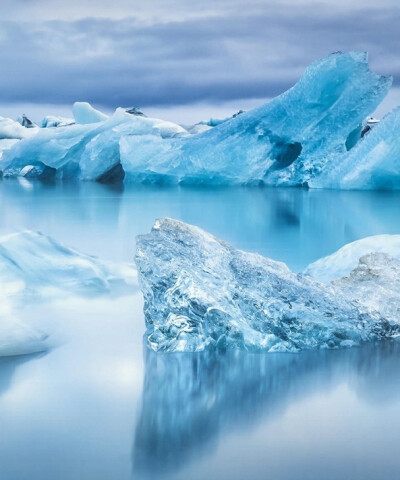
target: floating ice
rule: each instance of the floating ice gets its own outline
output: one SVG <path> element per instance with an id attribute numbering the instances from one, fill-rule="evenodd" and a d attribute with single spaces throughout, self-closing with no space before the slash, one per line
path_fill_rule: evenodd
<path id="1" fill-rule="evenodd" d="M 160 138 L 183 135 L 188 135 L 187 131 L 178 125 L 157 119 L 133 115 L 128 113 L 120 107 L 108 120 L 87 125 L 74 125 L 52 129 L 39 129 L 38 133 L 28 141 L 20 141 L 10 150 L 4 153 L 1 161 L 0 168 L 5 176 L 15 176 L 24 175 L 24 168 L 28 166 L 36 169 L 29 176 L 42 176 L 46 178 L 57 176 L 61 178 L 79 178 L 89 180 L 107 180 L 119 179 L 123 178 L 124 172 L 117 170 L 120 166 L 119 141 L 121 137 L 126 135 L 139 136 L 156 136 Z"/>
<path id="2" fill-rule="evenodd" d="M 18 122 L 8 118 L 0 117 L 0 140 L 7 139 L 25 139 L 30 138 L 37 133 L 38 128 L 27 128 Z"/>
<path id="3" fill-rule="evenodd" d="M 366 133 L 362 140 L 347 154 L 336 158 L 327 163 L 325 168 L 321 175 L 310 182 L 310 187 L 325 188 L 352 189 L 400 189 L 400 106 L 384 117 L 382 121 L 378 122 Z"/>
<path id="4" fill-rule="evenodd" d="M 75 102 L 72 108 L 73 115 L 76 123 L 79 124 L 89 124 L 101 122 L 107 120 L 109 117 L 105 114 L 94 108 L 87 102 Z"/>
<path id="5" fill-rule="evenodd" d="M 370 253 L 385 253 L 393 257 L 400 259 L 400 235 L 377 235 L 364 238 L 351 243 L 347 244 L 334 253 L 326 257 L 322 258 L 311 264 L 303 272 L 309 275 L 316 280 L 324 283 L 328 283 L 346 276 L 350 275 L 351 271 L 357 268 L 360 258 Z"/>
<path id="6" fill-rule="evenodd" d="M 155 351 L 199 351 L 209 348 L 236 348 L 257 351 L 295 351 L 318 348 L 333 348 L 356 345 L 366 341 L 394 335 L 399 329 L 399 324 L 387 320 L 378 312 L 349 297 L 342 286 L 324 285 L 305 275 L 295 274 L 284 264 L 258 255 L 237 250 L 200 229 L 175 220 L 163 219 L 156 222 L 150 234 L 137 237 L 136 259 L 141 287 L 143 293 L 147 343 Z"/>
<path id="7" fill-rule="evenodd" d="M 41 123 L 41 128 L 45 128 L 60 127 L 64 126 L 73 125 L 75 122 L 75 120 L 71 118 L 67 118 L 58 116 L 49 115 L 45 117 L 44 117 Z"/>
<path id="8" fill-rule="evenodd" d="M 46 236 L 37 232 L 25 231 L 0 238 L 0 356 L 15 354 L 30 353 L 47 349 L 46 333 L 19 320 L 20 313 L 31 305 L 65 298 L 69 295 L 88 297 L 107 294 L 124 294 L 136 290 L 137 283 L 136 270 L 130 266 L 107 263 L 65 247 Z"/>
<path id="9" fill-rule="evenodd" d="M 208 183 L 263 183 L 271 185 L 301 185 L 310 181 L 324 170 L 326 164 L 347 153 L 361 137 L 362 125 L 366 116 L 374 111 L 386 94 L 392 82 L 391 78 L 376 75 L 369 69 L 366 54 L 353 52 L 345 54 L 336 53 L 310 65 L 294 87 L 262 106 L 232 118 L 199 135 L 184 138 L 163 140 L 153 136 L 142 137 L 124 136 L 120 142 L 121 162 L 129 181 L 152 181 L 159 180 L 171 182 Z"/>
<path id="10" fill-rule="evenodd" d="M 390 183 L 397 188 L 398 181 L 388 180 L 391 172 L 397 175 L 397 165 L 389 162 L 390 156 L 385 154 L 384 175 L 380 177 L 381 166 L 369 160 L 375 170 L 373 183 L 365 180 L 368 175 L 359 175 L 354 181 L 354 167 L 350 176 L 346 166 L 361 165 L 366 152 L 375 151 L 374 142 L 379 142 L 379 149 L 383 150 L 377 131 L 385 135 L 385 124 L 390 129 L 391 121 L 383 122 L 362 138 L 364 119 L 378 106 L 390 87 L 392 79 L 374 74 L 369 68 L 366 53 L 336 53 L 310 65 L 294 87 L 261 107 L 223 120 L 209 120 L 208 124 L 190 127 L 190 133 L 176 124 L 138 116 L 137 111 L 118 109 L 110 118 L 83 102 L 75 103 L 73 109 L 76 123 L 83 124 L 43 132 L 12 147 L 2 158 L 0 168 L 5 176 L 20 175 L 23 168 L 29 166 L 31 176 L 87 179 L 111 182 L 125 177 L 127 181 L 145 182 L 164 181 L 168 182 L 244 184 L 295 185 L 358 187 L 366 182 L 368 188 Z M 25 138 L 33 130 L 18 126 L 23 132 L 15 131 L 13 138 Z M 395 152 L 395 140 L 391 139 L 391 152 Z M 330 175 L 337 166 L 338 176 Z"/>

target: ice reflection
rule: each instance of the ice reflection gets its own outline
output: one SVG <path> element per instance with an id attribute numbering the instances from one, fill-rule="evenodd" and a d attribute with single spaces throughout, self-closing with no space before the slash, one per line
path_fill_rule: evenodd
<path id="1" fill-rule="evenodd" d="M 18 367 L 26 362 L 30 360 L 40 358 L 45 354 L 41 353 L 40 354 L 26 355 L 6 357 L 0 357 L 0 396 L 5 393 L 12 383 L 12 379 Z"/>
<path id="2" fill-rule="evenodd" d="M 362 401 L 379 402 L 383 396 L 386 402 L 400 400 L 400 342 L 389 341 L 381 344 L 339 351 L 308 352 L 299 354 L 252 354 L 236 351 L 223 354 L 208 352 L 197 354 L 157 354 L 149 350 L 145 351 L 145 373 L 141 411 L 136 427 L 133 449 L 133 468 L 135 473 L 147 477 L 166 475 L 177 471 L 210 450 L 215 450 L 220 438 L 233 429 L 245 430 L 265 418 L 270 420 L 284 412 L 286 408 L 305 396 L 329 390 L 344 382 L 353 388 Z"/>

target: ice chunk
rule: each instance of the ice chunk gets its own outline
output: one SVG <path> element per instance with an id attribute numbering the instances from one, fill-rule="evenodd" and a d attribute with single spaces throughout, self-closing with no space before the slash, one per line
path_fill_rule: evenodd
<path id="1" fill-rule="evenodd" d="M 0 139 L 0 161 L 4 152 L 8 150 L 14 145 L 20 141 L 17 139 Z"/>
<path id="2" fill-rule="evenodd" d="M 381 253 L 385 253 L 393 257 L 400 259 L 400 235 L 377 235 L 364 238 L 351 243 L 347 244 L 334 253 L 326 257 L 322 258 L 311 264 L 303 272 L 309 275 L 320 282 L 327 283 L 345 276 L 348 276 L 352 270 L 357 268 L 360 258 L 368 254 L 377 252 Z"/>
<path id="3" fill-rule="evenodd" d="M 19 116 L 17 120 L 23 127 L 28 128 L 34 128 L 38 126 L 33 122 L 24 114 L 20 117 Z"/>
<path id="4" fill-rule="evenodd" d="M 393 324 L 400 324 L 400 260 L 385 253 L 370 253 L 360 258 L 358 266 L 351 272 L 349 276 L 333 282 L 334 286 L 342 290 L 348 297 L 361 303 L 371 311 L 379 311 L 384 318 Z"/>
<path id="5" fill-rule="evenodd" d="M 28 230 L 20 233 L 11 234 L 0 238 L 0 280 L 24 285 L 23 292 L 25 296 L 31 294 L 50 295 L 52 291 L 60 290 L 81 295 L 108 293 L 115 288 L 124 289 L 136 283 L 136 274 L 134 269 L 101 261 L 94 257 L 80 253 L 64 246 L 46 235 Z"/>
<path id="6" fill-rule="evenodd" d="M 294 87 L 266 104 L 228 120 L 201 134 L 180 139 L 161 140 L 158 136 L 142 138 L 127 136 L 120 139 L 121 162 L 126 174 L 126 179 L 131 181 L 162 180 L 178 182 L 211 183 L 263 183 L 273 185 L 302 185 L 320 174 L 327 163 L 344 154 L 353 146 L 361 135 L 361 126 L 366 116 L 375 110 L 386 94 L 393 79 L 374 74 L 369 68 L 366 54 L 352 52 L 347 54 L 336 53 L 310 65 Z"/>
<path id="7" fill-rule="evenodd" d="M 185 135 L 189 135 L 185 129 L 171 122 L 129 114 L 123 109 L 119 109 L 106 121 L 85 125 L 74 125 L 52 129 L 40 129 L 39 133 L 32 139 L 20 142 L 10 150 L 4 153 L 0 166 L 5 176 L 18 176 L 26 166 L 36 167 L 38 172 L 46 171 L 46 167 L 55 169 L 58 177 L 63 178 L 80 178 L 88 180 L 95 180 L 103 178 L 120 165 L 119 142 L 121 136 L 128 135 L 134 136 L 149 135 L 164 138 Z"/>
<path id="8" fill-rule="evenodd" d="M 348 297 L 342 289 L 324 285 L 305 275 L 295 274 L 284 264 L 258 255 L 237 250 L 200 229 L 175 220 L 163 219 L 156 222 L 150 234 L 137 237 L 136 259 L 141 287 L 143 293 L 147 343 L 155 351 L 199 351 L 209 348 L 235 348 L 259 351 L 295 351 L 318 348 L 334 348 L 359 344 L 364 341 L 390 336 L 399 330 L 399 326 L 391 324 L 380 315 Z"/>
<path id="9" fill-rule="evenodd" d="M 51 238 L 37 232 L 25 231 L 0 238 L 0 356 L 32 353 L 48 349 L 47 333 L 20 320 L 21 314 L 35 304 L 65 299 L 72 295 L 86 297 L 110 294 L 119 295 L 134 292 L 137 288 L 137 279 L 136 270 L 128 265 L 115 265 L 77 252 L 58 243 Z"/>
<path id="10" fill-rule="evenodd" d="M 71 125 L 75 123 L 75 120 L 71 118 L 67 118 L 58 116 L 47 115 L 49 116 L 44 117 L 41 123 L 41 127 L 44 128 L 60 127 L 65 126 Z"/>
<path id="11" fill-rule="evenodd" d="M 310 186 L 320 188 L 361 189 L 400 189 L 400 106 L 387 115 L 364 135 L 363 140 L 356 145 L 348 154 L 339 157 L 327 163 L 322 175 L 310 182 Z"/>
<path id="12" fill-rule="evenodd" d="M 36 128 L 27 128 L 23 126 L 18 122 L 8 118 L 0 117 L 0 140 L 7 139 L 22 139 L 31 137 L 37 133 L 38 129 Z"/>
<path id="13" fill-rule="evenodd" d="M 79 124 L 90 124 L 104 121 L 110 118 L 105 114 L 98 110 L 94 108 L 87 102 L 75 102 L 72 108 L 73 115 L 76 123 Z"/>

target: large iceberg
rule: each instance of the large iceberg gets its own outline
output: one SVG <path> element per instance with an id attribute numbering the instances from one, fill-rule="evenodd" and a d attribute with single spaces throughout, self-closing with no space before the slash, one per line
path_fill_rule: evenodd
<path id="1" fill-rule="evenodd" d="M 136 262 L 143 294 L 147 344 L 155 351 L 200 351 L 210 348 L 236 348 L 254 351 L 285 351 L 294 352 L 305 349 L 326 348 L 335 348 L 361 344 L 366 341 L 397 335 L 400 330 L 400 323 L 363 303 L 363 298 L 359 299 L 349 296 L 344 285 L 325 285 L 316 281 L 309 276 L 294 273 L 284 264 L 258 255 L 237 250 L 200 229 L 176 220 L 164 219 L 156 221 L 151 233 L 137 238 Z M 395 273 L 400 280 L 400 269 L 396 267 Z"/>
<path id="2" fill-rule="evenodd" d="M 212 120 L 205 125 L 197 124 L 187 130 L 173 123 L 138 116 L 137 111 L 118 109 L 110 118 L 82 101 L 74 104 L 74 114 L 77 125 L 54 129 L 34 129 L 36 134 L 32 138 L 21 141 L 2 154 L 0 168 L 5 176 L 15 176 L 73 178 L 111 182 L 123 179 L 132 182 L 218 183 L 229 184 L 307 185 L 317 187 L 376 188 L 376 181 L 366 181 L 367 175 L 358 175 L 356 182 L 348 170 L 355 166 L 360 170 L 365 156 L 370 150 L 377 151 L 376 143 L 382 153 L 381 136 L 389 137 L 391 151 L 386 154 L 384 162 L 377 162 L 374 152 L 364 170 L 371 164 L 377 172 L 373 177 L 381 180 L 377 183 L 399 187 L 397 180 L 391 181 L 390 173 L 397 175 L 396 159 L 391 163 L 391 154 L 396 151 L 396 139 L 392 136 L 394 125 L 390 118 L 364 136 L 365 118 L 375 110 L 390 88 L 393 79 L 377 75 L 369 70 L 366 53 L 334 53 L 310 65 L 294 87 L 262 106 L 220 121 Z M 385 175 L 378 176 L 383 166 Z"/>
<path id="3" fill-rule="evenodd" d="M 310 181 L 310 186 L 318 188 L 353 189 L 366 189 L 370 190 L 389 189 L 400 190 L 400 106 L 384 117 L 381 121 L 365 134 L 364 138 L 350 151 L 346 155 L 336 156 L 329 161 L 320 175 Z"/>
<path id="4" fill-rule="evenodd" d="M 72 295 L 86 297 L 110 294 L 123 294 L 137 290 L 137 271 L 129 265 L 121 265 L 104 262 L 94 257 L 79 253 L 58 243 L 49 237 L 37 232 L 25 231 L 19 233 L 11 234 L 0 238 L 0 356 L 23 354 L 46 350 L 48 346 L 47 340 L 48 332 L 37 326 L 29 325 L 19 317 L 31 306 L 67 298 Z"/>
<path id="5" fill-rule="evenodd" d="M 392 79 L 374 74 L 369 68 L 366 53 L 336 53 L 310 65 L 294 87 L 266 104 L 230 119 L 199 135 L 184 138 L 164 140 L 154 136 L 126 136 L 121 139 L 120 146 L 121 162 L 128 180 L 134 181 L 159 180 L 174 182 L 215 183 L 231 183 L 235 184 L 262 183 L 272 185 L 303 185 L 319 175 L 327 164 L 347 153 L 361 137 L 363 122 L 366 116 L 375 110 L 386 94 L 392 83 Z"/>

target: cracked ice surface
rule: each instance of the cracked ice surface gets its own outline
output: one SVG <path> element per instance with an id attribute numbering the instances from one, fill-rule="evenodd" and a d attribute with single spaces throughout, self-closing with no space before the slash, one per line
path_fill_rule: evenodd
<path id="1" fill-rule="evenodd" d="M 386 318 L 378 311 L 348 295 L 343 285 L 323 285 L 308 276 L 294 273 L 284 264 L 258 255 L 237 250 L 197 227 L 191 226 L 177 220 L 163 219 L 157 221 L 149 234 L 138 237 L 136 259 L 140 283 L 144 297 L 144 307 L 147 343 L 154 351 L 199 351 L 210 348 L 236 348 L 257 351 L 284 351 L 293 352 L 305 349 L 334 348 L 357 345 L 363 342 L 396 335 L 399 329 L 398 323 Z"/>

